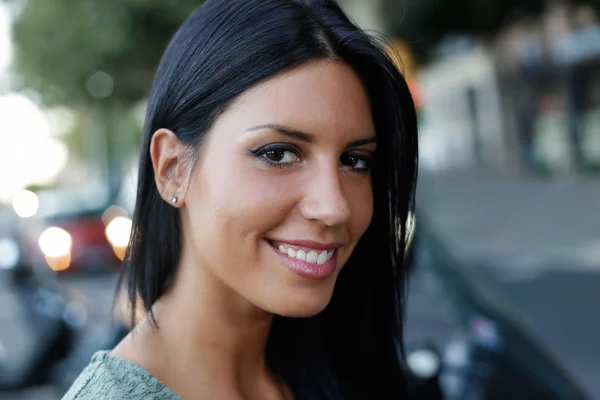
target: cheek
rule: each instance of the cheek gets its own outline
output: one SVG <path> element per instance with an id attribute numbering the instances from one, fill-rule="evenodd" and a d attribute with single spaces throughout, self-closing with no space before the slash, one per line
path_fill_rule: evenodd
<path id="1" fill-rule="evenodd" d="M 372 219 L 373 213 L 373 203 L 372 188 L 370 182 L 365 184 L 355 185 L 348 191 L 348 201 L 351 211 L 350 230 L 357 241 L 367 229 Z"/>
<path id="2" fill-rule="evenodd" d="M 236 236 L 235 240 L 239 240 L 240 234 L 248 238 L 259 236 L 271 229 L 282 221 L 290 211 L 294 203 L 293 198 L 290 194 L 290 187 L 285 181 L 277 179 L 263 172 L 239 166 L 228 170 L 223 169 L 217 174 L 209 174 L 204 179 L 204 187 L 199 190 L 200 201 L 198 201 L 198 207 L 206 207 L 202 214 L 207 218 L 216 222 L 214 235 L 219 232 L 228 236 Z"/>

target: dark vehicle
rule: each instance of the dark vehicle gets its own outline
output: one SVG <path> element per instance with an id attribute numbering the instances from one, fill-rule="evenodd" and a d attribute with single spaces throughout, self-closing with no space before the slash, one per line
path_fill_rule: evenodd
<path id="1" fill-rule="evenodd" d="M 415 374 L 416 390 L 434 398 L 436 393 L 446 399 L 480 399 L 491 400 L 510 399 L 579 400 L 588 398 L 568 372 L 564 370 L 547 350 L 515 319 L 509 306 L 488 287 L 465 270 L 458 260 L 429 228 L 427 223 L 420 215 L 411 252 L 411 289 L 408 298 L 407 339 L 408 367 Z"/>
<path id="2" fill-rule="evenodd" d="M 33 269 L 23 264 L 18 264 L 9 270 L 0 271 L 0 281 L 3 310 L 0 323 L 0 346 L 2 350 L 0 357 L 0 391 L 13 390 L 48 382 L 50 368 L 70 352 L 73 344 L 76 330 L 82 318 L 80 304 L 67 300 L 59 284 L 53 279 L 37 276 Z"/>
<path id="3" fill-rule="evenodd" d="M 0 312 L 0 398 L 26 388 L 50 386 L 58 393 L 66 391 L 97 350 L 112 348 L 128 333 L 127 327 L 117 318 L 109 330 L 96 334 L 90 334 L 89 321 L 92 312 L 89 301 L 84 294 L 66 288 L 50 271 L 42 273 L 24 264 L 19 264 L 8 270 L 0 271 L 0 299 L 4 307 Z"/>
<path id="4" fill-rule="evenodd" d="M 119 268 L 126 243 L 120 245 L 111 240 L 109 224 L 117 217 L 123 217 L 126 226 L 128 218 L 125 210 L 112 204 L 106 188 L 101 185 L 90 184 L 85 186 L 47 190 L 38 192 L 39 210 L 35 216 L 21 221 L 18 239 L 23 250 L 23 257 L 27 263 L 40 268 L 49 268 L 59 273 L 80 271 L 91 272 L 107 272 Z M 116 233 L 117 240 L 123 241 L 122 237 L 128 237 L 128 227 L 121 224 Z M 119 228 L 125 233 L 118 233 Z"/>

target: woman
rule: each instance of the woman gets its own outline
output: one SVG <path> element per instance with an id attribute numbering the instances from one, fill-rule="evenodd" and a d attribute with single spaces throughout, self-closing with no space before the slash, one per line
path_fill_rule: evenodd
<path id="1" fill-rule="evenodd" d="M 417 167 L 416 113 L 405 81 L 380 46 L 351 23 L 333 1 L 299 0 L 209 0 L 187 20 L 173 38 L 160 63 L 149 101 L 140 167 L 138 196 L 124 277 L 133 309 L 142 305 L 146 315 L 113 351 L 97 353 L 67 395 L 65 399 L 293 399 L 406 399 L 401 359 L 402 303 L 405 272 L 403 263 L 406 219 L 413 202 Z"/>

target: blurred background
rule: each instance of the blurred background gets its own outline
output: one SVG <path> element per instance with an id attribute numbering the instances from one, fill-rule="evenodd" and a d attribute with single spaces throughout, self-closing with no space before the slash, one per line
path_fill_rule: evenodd
<path id="1" fill-rule="evenodd" d="M 433 373 L 447 398 L 493 399 L 492 381 L 517 388 L 532 379 L 553 390 L 524 398 L 600 398 L 600 92 L 600 0 L 338 0 L 359 26 L 391 37 L 394 56 L 408 80 L 418 108 L 421 162 L 412 279 L 408 298 L 407 345 L 431 350 L 441 366 Z M 156 65 L 171 35 L 201 0 L 0 0 L 0 399 L 58 399 L 97 349 L 110 348 L 126 329 L 119 305 L 112 311 L 116 279 L 128 239 L 134 202 L 137 156 L 147 96 Z M 431 357 L 416 357 L 412 368 L 423 377 L 431 376 Z M 475 378 L 461 370 L 467 364 L 486 376 Z"/>

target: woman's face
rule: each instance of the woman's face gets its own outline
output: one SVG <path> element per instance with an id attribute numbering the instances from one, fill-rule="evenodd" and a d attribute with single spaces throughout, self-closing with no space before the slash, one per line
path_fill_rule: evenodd
<path id="1" fill-rule="evenodd" d="M 200 156 L 182 203 L 182 222 L 184 235 L 183 262 L 202 270 L 203 286 L 210 280 L 211 289 L 233 295 L 271 313 L 288 316 L 311 316 L 321 311 L 329 303 L 338 275 L 371 221 L 373 204 L 370 170 L 375 150 L 375 130 L 366 93 L 354 71 L 342 63 L 322 60 L 310 62 L 285 74 L 273 78 L 247 91 L 217 119 L 200 151 Z"/>

